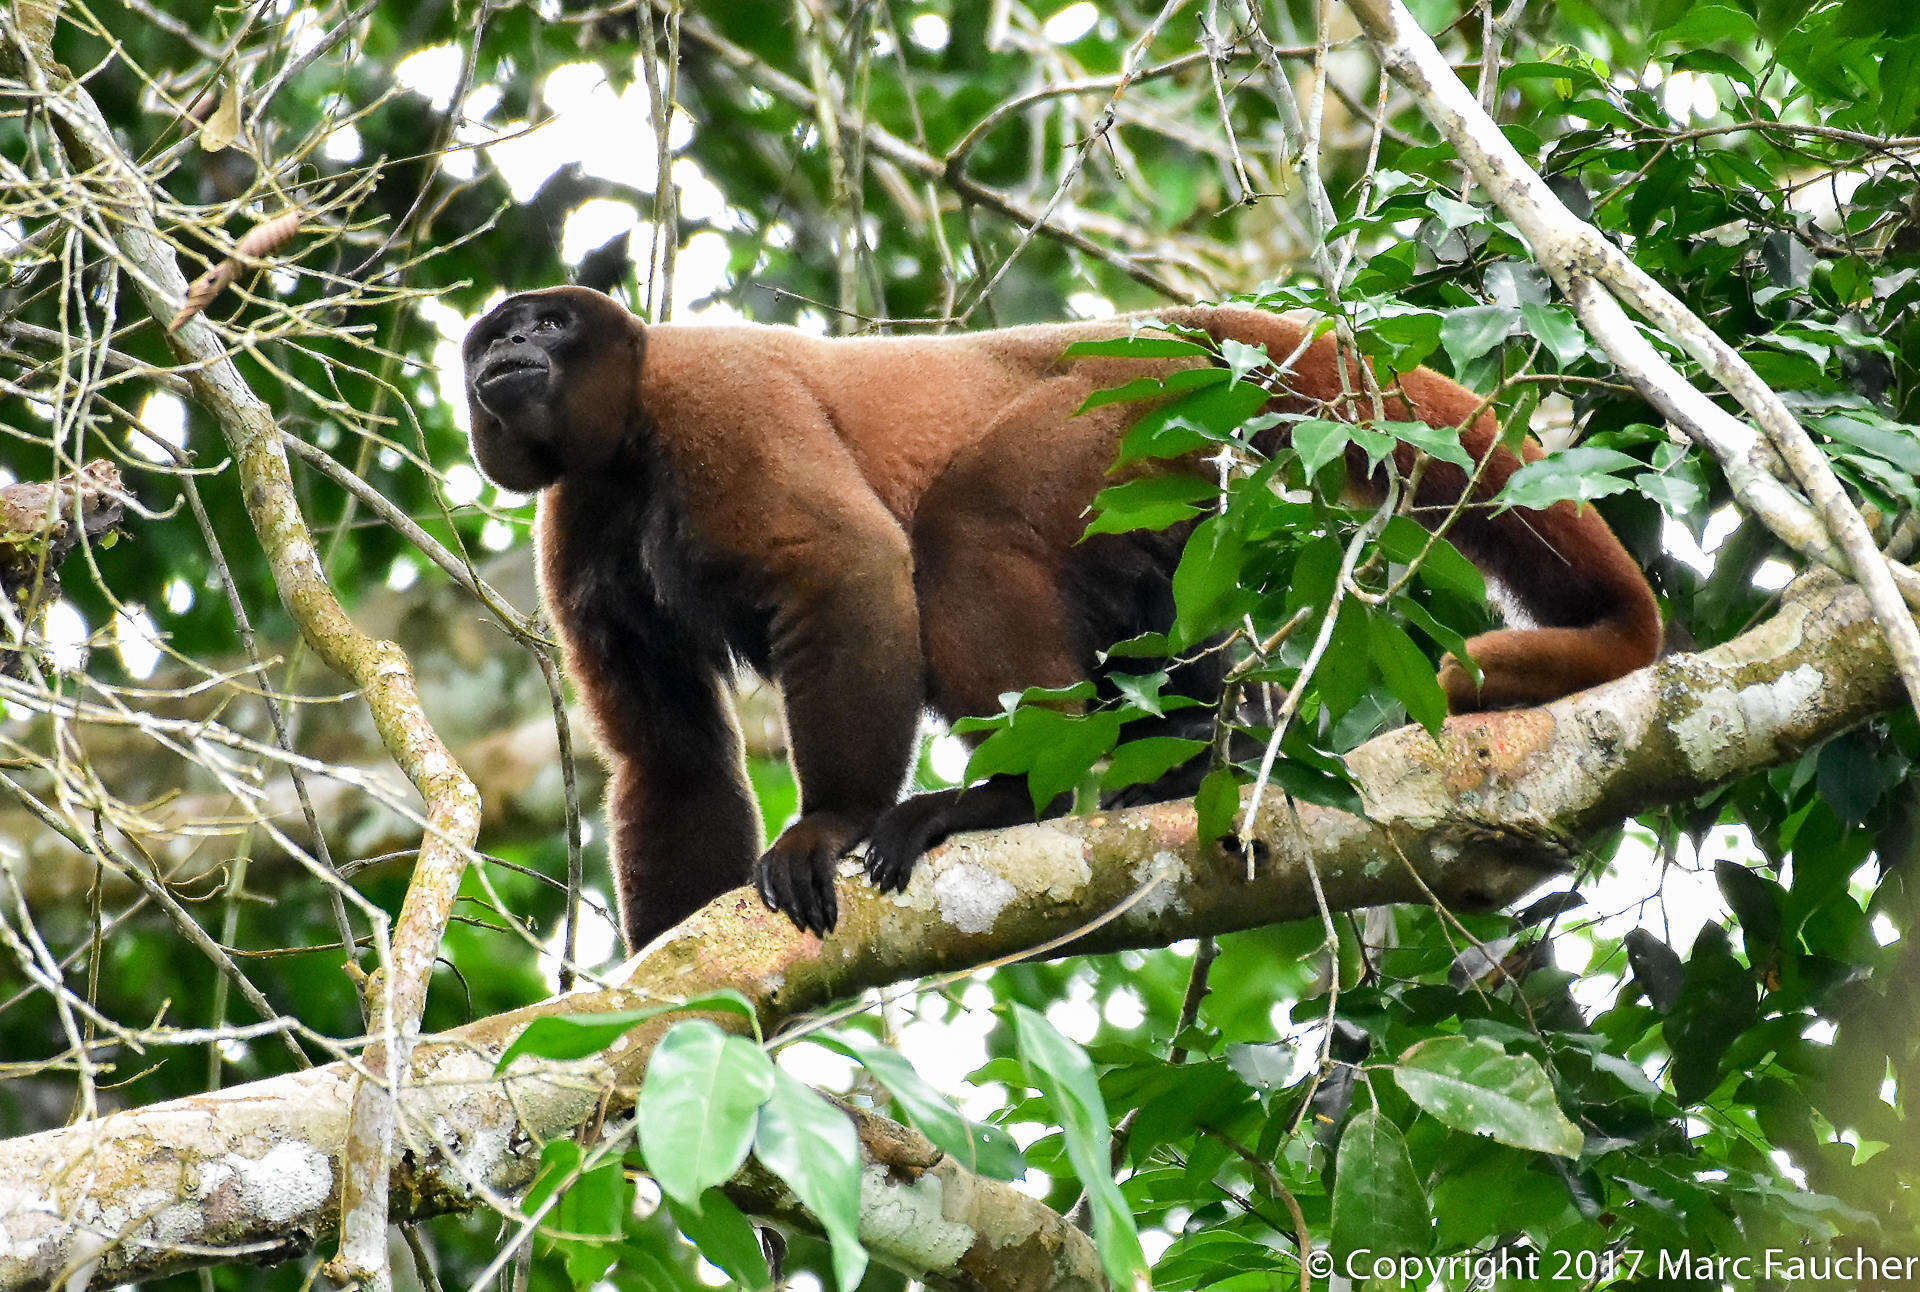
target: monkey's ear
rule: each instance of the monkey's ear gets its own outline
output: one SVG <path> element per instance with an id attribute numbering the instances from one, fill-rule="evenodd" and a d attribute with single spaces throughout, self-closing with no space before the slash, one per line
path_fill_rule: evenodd
<path id="1" fill-rule="evenodd" d="M 560 470 L 552 455 L 542 451 L 525 436 L 512 432 L 488 412 L 472 394 L 468 398 L 472 444 L 475 458 L 486 477 L 504 488 L 521 493 L 533 493 L 553 483 L 559 476 Z"/>

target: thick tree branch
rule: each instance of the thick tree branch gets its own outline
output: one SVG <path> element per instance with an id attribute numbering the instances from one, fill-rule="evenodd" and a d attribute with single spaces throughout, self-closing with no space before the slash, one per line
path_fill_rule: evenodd
<path id="1" fill-rule="evenodd" d="M 1424 887 L 1449 904 L 1485 906 L 1513 900 L 1567 865 L 1585 837 L 1653 805 L 1680 800 L 1789 757 L 1901 701 L 1901 688 L 1862 594 L 1829 578 L 1806 580 L 1775 617 L 1734 641 L 1696 655 L 1673 656 L 1622 680 L 1538 709 L 1451 719 L 1437 739 L 1414 727 L 1386 734 L 1348 755 L 1369 810 L 1365 818 L 1303 803 L 1272 802 L 1256 823 L 1265 858 L 1250 882 L 1243 861 L 1197 839 L 1191 805 L 1173 804 L 957 838 L 928 856 L 903 895 L 879 895 L 846 869 L 840 930 L 824 943 L 766 911 L 746 888 L 721 897 L 637 956 L 621 989 L 560 998 L 420 1042 L 397 1095 L 408 1152 L 392 1176 L 394 1216 L 427 1216 L 525 1185 L 544 1141 L 567 1134 L 631 1095 L 665 1019 L 642 1025 L 595 1060 L 492 1077 L 496 1057 L 527 1022 L 543 1013 L 596 1013 L 733 987 L 753 1001 L 769 1029 L 862 990 L 1027 954 L 1115 950 L 1317 915 L 1313 875 L 1336 910 L 1424 899 Z M 138 1279 L 221 1260 L 280 1259 L 311 1248 L 335 1220 L 353 1074 L 337 1064 L 0 1143 L 0 1292 L 56 1286 L 89 1262 L 94 1285 Z"/>

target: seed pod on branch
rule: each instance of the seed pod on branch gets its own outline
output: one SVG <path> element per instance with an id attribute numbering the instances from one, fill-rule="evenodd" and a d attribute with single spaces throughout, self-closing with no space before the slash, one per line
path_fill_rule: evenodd
<path id="1" fill-rule="evenodd" d="M 253 265 L 285 244 L 302 224 L 305 215 L 297 210 L 291 210 L 272 220 L 256 225 L 238 241 L 232 254 L 192 282 L 181 307 L 166 328 L 169 334 L 175 332 L 188 320 L 201 312 L 235 279 L 242 268 Z"/>

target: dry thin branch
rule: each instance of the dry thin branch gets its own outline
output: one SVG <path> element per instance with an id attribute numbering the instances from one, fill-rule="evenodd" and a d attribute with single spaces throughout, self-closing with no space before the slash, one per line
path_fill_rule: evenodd
<path id="1" fill-rule="evenodd" d="M 421 793 L 429 811 L 415 872 L 392 936 L 375 938 L 386 951 L 383 967 L 366 985 L 373 1032 L 382 1042 L 368 1057 L 369 1079 L 357 1086 L 342 1197 L 344 1274 L 382 1288 L 391 1281 L 386 1256 L 388 1171 L 397 1124 L 396 1085 L 405 1071 L 440 943 L 479 825 L 479 803 L 473 788 L 420 706 L 409 662 L 397 646 L 365 637 L 346 614 L 328 585 L 299 507 L 274 415 L 246 383 L 214 330 L 195 316 L 169 338 L 178 359 L 197 365 L 187 376 L 197 402 L 217 420 L 234 455 L 250 520 L 261 539 L 281 597 L 315 653 L 362 690 L 388 752 Z M 153 193 L 134 160 L 126 155 L 88 92 L 51 58 L 48 48 L 5 14 L 0 14 L 0 67 L 5 67 L 42 97 L 73 172 L 88 172 L 118 206 L 118 218 L 109 226 L 119 269 L 135 282 L 155 319 L 171 318 L 186 296 L 186 285 L 175 255 L 160 234 Z"/>
<path id="2" fill-rule="evenodd" d="M 1192 295 L 1139 261 L 1090 238 L 1003 193 L 976 180 L 871 121 L 839 120 L 841 129 L 862 135 L 870 152 L 911 175 L 944 184 L 962 199 L 993 211 L 1011 221 L 1106 264 L 1171 300 L 1186 300 Z M 753 85 L 811 114 L 820 111 L 818 97 L 812 89 L 766 64 L 692 15 L 684 16 L 680 25 L 683 38 L 702 46 L 732 70 L 748 78 Z M 674 8 L 663 0 L 641 0 L 668 12 Z"/>

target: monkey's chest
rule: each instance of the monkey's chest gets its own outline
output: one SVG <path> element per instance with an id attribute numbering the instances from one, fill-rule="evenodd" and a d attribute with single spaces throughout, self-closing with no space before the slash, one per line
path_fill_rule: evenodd
<path id="1" fill-rule="evenodd" d="M 547 563 L 559 614 L 595 640 L 595 647 L 612 657 L 670 649 L 720 668 L 736 660 L 764 674 L 768 668 L 771 612 L 749 576 L 715 553 L 690 531 L 673 509 L 659 506 L 600 516 L 598 525 L 572 533 L 571 560 Z"/>

